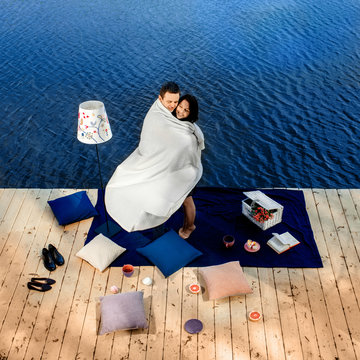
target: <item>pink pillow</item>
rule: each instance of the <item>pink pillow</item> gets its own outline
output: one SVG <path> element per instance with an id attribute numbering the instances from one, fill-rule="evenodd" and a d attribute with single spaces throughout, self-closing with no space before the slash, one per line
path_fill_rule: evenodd
<path id="1" fill-rule="evenodd" d="M 249 285 L 245 277 L 241 267 L 238 261 L 232 261 L 224 264 L 205 267 L 200 268 L 200 272 L 205 282 L 209 295 L 209 300 L 213 300 L 225 297 L 238 295 L 252 293 L 252 290 Z"/>

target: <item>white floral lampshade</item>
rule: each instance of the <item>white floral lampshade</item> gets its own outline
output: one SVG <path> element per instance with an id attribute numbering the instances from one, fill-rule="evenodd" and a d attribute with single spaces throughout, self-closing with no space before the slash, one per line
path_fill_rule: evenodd
<path id="1" fill-rule="evenodd" d="M 106 112 L 105 107 L 103 103 L 99 101 L 92 100 L 84 102 L 79 105 L 77 138 L 80 142 L 88 144 L 99 144 L 107 141 L 112 138 L 112 134 L 110 126 Z"/>

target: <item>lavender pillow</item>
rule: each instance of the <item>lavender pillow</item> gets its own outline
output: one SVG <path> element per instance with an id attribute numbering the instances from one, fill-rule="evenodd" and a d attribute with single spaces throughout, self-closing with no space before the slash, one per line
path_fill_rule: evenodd
<path id="1" fill-rule="evenodd" d="M 100 302 L 101 322 L 99 334 L 100 335 L 118 330 L 126 330 L 142 328 L 147 328 L 148 326 L 144 308 L 143 298 L 143 294 L 140 290 L 135 292 L 122 293 L 100 297 Z"/>

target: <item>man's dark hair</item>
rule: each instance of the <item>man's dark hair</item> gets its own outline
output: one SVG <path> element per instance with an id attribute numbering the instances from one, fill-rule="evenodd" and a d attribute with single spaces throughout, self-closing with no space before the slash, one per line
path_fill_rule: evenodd
<path id="1" fill-rule="evenodd" d="M 189 103 L 189 107 L 190 113 L 188 117 L 180 120 L 184 121 L 188 121 L 192 123 L 196 122 L 198 119 L 198 103 L 195 97 L 189 94 L 186 94 L 181 97 L 180 98 L 178 104 L 180 104 L 183 100 L 187 100 Z M 172 114 L 176 117 L 176 109 L 175 109 Z"/>
<path id="2" fill-rule="evenodd" d="M 179 93 L 180 95 L 180 89 L 178 85 L 174 82 L 167 82 L 163 84 L 160 90 L 160 94 L 161 98 L 163 98 L 166 92 L 172 93 L 175 94 Z"/>

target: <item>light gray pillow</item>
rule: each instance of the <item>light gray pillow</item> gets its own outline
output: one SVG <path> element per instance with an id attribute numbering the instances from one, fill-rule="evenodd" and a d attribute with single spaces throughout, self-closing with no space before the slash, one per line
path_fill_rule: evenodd
<path id="1" fill-rule="evenodd" d="M 89 263 L 100 271 L 104 271 L 113 261 L 123 253 L 126 249 L 118 245 L 114 242 L 102 234 L 99 234 L 82 248 L 78 251 L 76 255 Z"/>
<path id="2" fill-rule="evenodd" d="M 141 291 L 122 293 L 100 297 L 100 304 L 101 322 L 99 334 L 100 335 L 118 330 L 126 330 L 142 328 L 147 328 L 148 326 L 144 308 L 143 294 Z"/>

